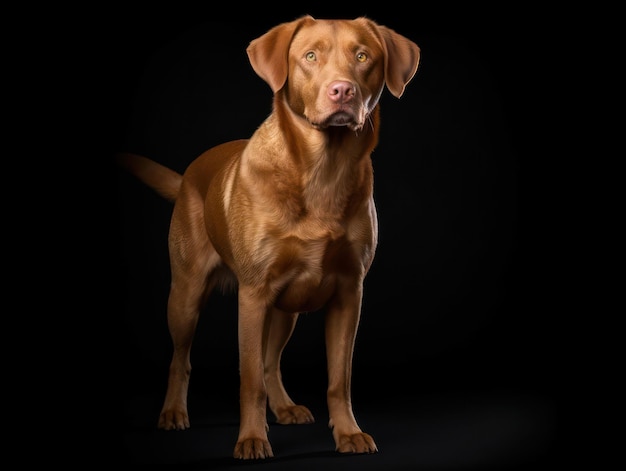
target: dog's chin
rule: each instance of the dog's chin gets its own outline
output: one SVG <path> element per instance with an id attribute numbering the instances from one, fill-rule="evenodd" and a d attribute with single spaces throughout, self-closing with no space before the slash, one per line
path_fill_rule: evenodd
<path id="1" fill-rule="evenodd" d="M 322 130 L 331 127 L 340 127 L 345 126 L 353 131 L 357 131 L 361 129 L 363 125 L 363 123 L 356 121 L 354 114 L 344 111 L 340 111 L 332 114 L 320 121 L 309 121 L 314 128 Z"/>

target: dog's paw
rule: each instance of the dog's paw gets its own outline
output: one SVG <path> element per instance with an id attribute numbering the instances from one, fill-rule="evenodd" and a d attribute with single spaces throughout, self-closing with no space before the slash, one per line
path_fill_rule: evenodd
<path id="1" fill-rule="evenodd" d="M 241 459 L 245 460 L 250 459 L 264 459 L 274 457 L 270 443 L 267 439 L 255 438 L 242 439 L 236 443 L 233 455 L 235 459 Z"/>
<path id="2" fill-rule="evenodd" d="M 354 453 L 358 454 L 367 453 L 376 453 L 378 449 L 372 437 L 366 433 L 361 432 L 350 435 L 342 435 L 338 437 L 337 442 L 336 451 L 343 453 Z"/>
<path id="3" fill-rule="evenodd" d="M 176 410 L 165 410 L 161 412 L 158 423 L 158 428 L 165 430 L 184 430 L 190 428 L 190 423 L 188 415 L 186 411 Z"/>
<path id="4" fill-rule="evenodd" d="M 309 424 L 315 422 L 313 415 L 307 407 L 299 405 L 294 405 L 282 409 L 275 412 L 277 423 L 282 424 Z"/>

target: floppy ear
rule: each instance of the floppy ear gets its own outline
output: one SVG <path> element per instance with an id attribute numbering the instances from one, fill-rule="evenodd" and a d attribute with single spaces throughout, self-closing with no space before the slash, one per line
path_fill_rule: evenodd
<path id="1" fill-rule="evenodd" d="M 288 52 L 290 44 L 294 34 L 300 25 L 305 21 L 314 19 L 307 15 L 291 22 L 283 23 L 272 28 L 266 33 L 258 38 L 251 41 L 246 51 L 250 62 L 255 72 L 270 85 L 271 89 L 275 93 L 282 88 L 286 81 L 288 74 Z"/>
<path id="2" fill-rule="evenodd" d="M 420 49 L 414 42 L 390 29 L 384 26 L 377 25 L 377 29 L 382 37 L 385 51 L 385 79 L 387 87 L 394 96 L 398 98 L 402 95 L 407 84 L 413 77 L 417 71 L 420 58 Z"/>

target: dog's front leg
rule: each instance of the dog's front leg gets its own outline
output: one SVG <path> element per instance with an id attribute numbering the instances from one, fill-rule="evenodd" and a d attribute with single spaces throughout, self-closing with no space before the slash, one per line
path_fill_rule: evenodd
<path id="1" fill-rule="evenodd" d="M 345 291 L 330 304 L 326 315 L 325 326 L 325 331 L 329 380 L 327 394 L 329 413 L 329 425 L 332 429 L 337 451 L 343 453 L 373 453 L 378 451 L 375 442 L 369 434 L 362 432 L 355 419 L 352 408 L 351 399 L 351 384 L 353 349 L 360 316 L 362 291 L 362 286 L 357 290 Z"/>
<path id="2" fill-rule="evenodd" d="M 240 374 L 240 422 L 239 435 L 234 451 L 234 457 L 240 459 L 257 459 L 273 457 L 273 452 L 267 436 L 268 426 L 266 416 L 267 393 L 264 378 L 263 349 L 263 335 L 268 309 L 265 299 L 259 295 L 258 291 L 248 286 L 240 285 L 238 296 L 239 300 L 238 327 Z"/>

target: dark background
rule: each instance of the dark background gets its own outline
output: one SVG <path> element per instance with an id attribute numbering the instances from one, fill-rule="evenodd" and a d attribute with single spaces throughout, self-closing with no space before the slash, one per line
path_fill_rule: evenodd
<path id="1" fill-rule="evenodd" d="M 546 211 L 538 197 L 545 183 L 537 170 L 542 164 L 537 146 L 546 130 L 547 115 L 536 106 L 540 93 L 536 76 L 543 54 L 539 54 L 542 18 L 532 10 L 507 13 L 418 8 L 416 13 L 392 12 L 385 8 L 344 11 L 302 7 L 244 19 L 192 12 L 146 16 L 123 12 L 109 17 L 94 47 L 103 58 L 101 95 L 104 120 L 97 137 L 105 158 L 119 150 L 143 154 L 180 172 L 205 149 L 225 141 L 249 137 L 271 110 L 271 89 L 251 69 L 244 51 L 249 42 L 277 24 L 307 13 L 322 18 L 367 16 L 418 43 L 422 53 L 419 70 L 399 100 L 385 90 L 381 98 L 381 140 L 373 155 L 380 234 L 376 259 L 366 281 L 362 317 L 354 356 L 353 397 L 355 414 L 362 428 L 373 435 L 381 451 L 377 455 L 345 457 L 335 454 L 325 406 L 325 363 L 322 316 L 316 312 L 302 316 L 283 357 L 283 377 L 293 399 L 312 408 L 317 424 L 289 428 L 270 424 L 270 437 L 276 457 L 262 469 L 340 469 L 534 469 L 551 462 L 557 439 L 556 317 L 549 290 L 553 267 L 545 247 Z M 167 236 L 171 205 L 130 176 L 110 166 L 113 228 L 106 262 L 112 269 L 110 284 L 111 317 L 101 322 L 114 333 L 107 358 L 107 396 L 116 398 L 117 415 L 108 449 L 93 458 L 121 464 L 177 465 L 205 469 L 225 469 L 241 465 L 230 458 L 237 436 L 238 388 L 235 296 L 213 296 L 201 317 L 192 354 L 192 375 L 189 400 L 192 428 L 184 432 L 156 432 L 156 423 L 165 391 L 171 348 L 166 319 L 169 274 Z"/>

